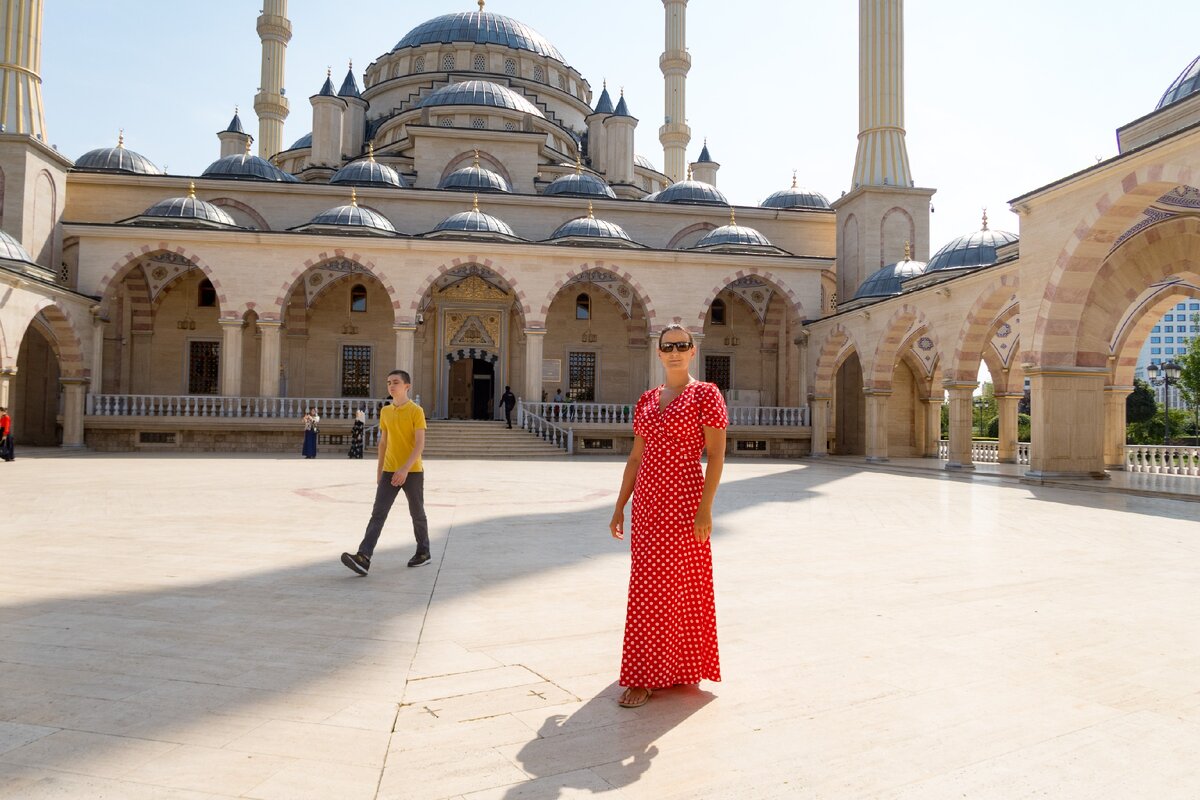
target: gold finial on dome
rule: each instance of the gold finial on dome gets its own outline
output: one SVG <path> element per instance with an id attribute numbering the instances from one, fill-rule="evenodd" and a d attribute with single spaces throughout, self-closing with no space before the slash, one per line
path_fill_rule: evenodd
<path id="1" fill-rule="evenodd" d="M 688 182 L 693 180 L 693 170 L 690 164 L 687 171 L 687 177 Z"/>
<path id="2" fill-rule="evenodd" d="M 247 136 L 245 140 L 245 147 L 244 151 L 246 156 L 249 156 L 251 153 L 252 145 L 252 141 L 251 137 Z"/>
<path id="3" fill-rule="evenodd" d="M 195 186 L 194 181 L 190 181 L 189 184 L 188 199 L 196 199 Z"/>
<path id="4" fill-rule="evenodd" d="M 123 128 L 119 130 L 118 141 L 116 147 L 120 149 L 124 147 L 124 143 Z"/>
<path id="5" fill-rule="evenodd" d="M 480 13 L 483 13 L 484 11 L 485 4 L 485 0 L 477 0 L 477 2 L 479 9 Z"/>
<path id="6" fill-rule="evenodd" d="M 730 226 L 737 227 L 736 219 L 735 210 L 732 205 L 730 208 Z"/>
<path id="7" fill-rule="evenodd" d="M 356 189 L 352 187 L 351 194 L 351 206 L 358 207 Z"/>
<path id="8" fill-rule="evenodd" d="M 906 240 L 904 246 L 904 261 L 912 261 L 911 243 L 910 241 Z"/>
<path id="9" fill-rule="evenodd" d="M 795 168 L 793 171 L 791 188 L 797 188 L 797 171 Z"/>
<path id="10" fill-rule="evenodd" d="M 588 219 L 594 219 L 593 203 L 589 200 L 588 207 Z"/>
<path id="11" fill-rule="evenodd" d="M 353 70 L 353 63 L 352 59 L 348 59 L 348 70 L 351 71 Z"/>
<path id="12" fill-rule="evenodd" d="M 476 213 L 480 212 L 478 199 L 478 193 L 473 194 L 473 202 L 472 211 Z"/>
<path id="13" fill-rule="evenodd" d="M 331 79 L 332 74 L 332 70 L 331 66 L 327 66 L 327 78 Z"/>
<path id="14" fill-rule="evenodd" d="M 368 160 L 373 162 L 375 161 L 374 154 L 374 148 L 373 139 L 368 141 Z"/>
<path id="15" fill-rule="evenodd" d="M 581 155 L 577 150 L 576 157 L 576 167 L 575 174 L 578 175 L 582 174 L 582 168 Z"/>
<path id="16" fill-rule="evenodd" d="M 476 168 L 480 168 L 480 158 L 479 149 L 475 147 L 472 166 Z"/>
<path id="17" fill-rule="evenodd" d="M 982 230 L 984 231 L 988 230 L 988 221 L 987 210 L 985 206 L 982 211 Z"/>

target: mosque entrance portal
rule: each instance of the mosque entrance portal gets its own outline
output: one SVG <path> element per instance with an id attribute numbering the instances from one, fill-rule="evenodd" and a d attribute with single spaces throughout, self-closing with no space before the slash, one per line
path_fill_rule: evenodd
<path id="1" fill-rule="evenodd" d="M 454 362 L 450 368 L 448 400 L 448 416 L 452 419 L 467 419 L 484 420 L 493 418 L 493 412 L 495 388 L 495 365 L 489 360 L 477 358 L 466 358 Z"/>

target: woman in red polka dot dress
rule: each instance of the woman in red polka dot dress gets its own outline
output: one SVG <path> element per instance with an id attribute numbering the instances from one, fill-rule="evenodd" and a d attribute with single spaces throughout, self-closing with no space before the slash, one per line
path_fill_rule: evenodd
<path id="1" fill-rule="evenodd" d="M 720 679 L 711 556 L 712 506 L 723 467 L 727 413 L 720 391 L 714 384 L 697 381 L 688 372 L 696 351 L 691 334 L 680 325 L 669 325 L 661 332 L 658 355 L 665 369 L 665 384 L 642 394 L 634 412 L 634 441 L 609 529 L 613 538 L 624 539 L 624 508 L 632 494 L 631 543 L 632 563 L 620 682 L 626 689 L 618 701 L 622 707 L 637 707 L 646 704 L 653 689 Z M 704 449 L 709 453 L 706 471 L 699 460 Z"/>

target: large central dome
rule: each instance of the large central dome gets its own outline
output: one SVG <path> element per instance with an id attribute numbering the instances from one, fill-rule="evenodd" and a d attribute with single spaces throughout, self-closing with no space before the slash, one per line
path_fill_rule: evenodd
<path id="1" fill-rule="evenodd" d="M 461 12 L 443 15 L 418 25 L 402 38 L 392 51 L 430 44 L 471 43 L 500 45 L 515 49 L 529 51 L 565 64 L 565 58 L 546 38 L 525 24 L 505 16 L 488 12 Z"/>

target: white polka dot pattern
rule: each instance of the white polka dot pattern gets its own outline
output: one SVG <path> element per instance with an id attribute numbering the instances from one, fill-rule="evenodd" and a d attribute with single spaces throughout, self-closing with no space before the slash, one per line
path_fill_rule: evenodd
<path id="1" fill-rule="evenodd" d="M 702 495 L 704 478 L 700 460 L 704 445 L 703 426 L 726 428 L 728 423 L 725 404 L 718 388 L 712 383 L 693 382 L 662 411 L 660 407 L 661 386 L 643 393 L 635 409 L 634 432 L 647 441 L 636 479 L 631 516 L 631 573 L 620 685 L 653 688 L 720 679 L 710 541 L 697 542 L 692 528 Z"/>

